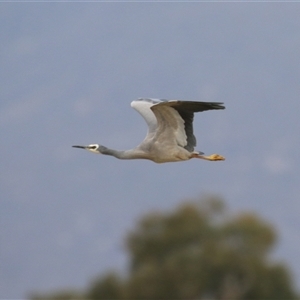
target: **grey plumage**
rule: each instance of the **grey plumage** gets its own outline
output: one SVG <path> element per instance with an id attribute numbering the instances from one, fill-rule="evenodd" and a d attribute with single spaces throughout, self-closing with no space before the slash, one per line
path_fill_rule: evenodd
<path id="1" fill-rule="evenodd" d="M 155 99 L 149 98 L 141 98 L 132 102 L 131 106 L 139 112 L 145 120 L 148 125 L 148 132 L 142 143 L 135 148 L 130 150 L 124 151 L 113 150 L 98 144 L 93 144 L 86 146 L 74 146 L 72 147 L 85 149 L 95 153 L 99 153 L 113 156 L 120 159 L 148 159 L 158 163 L 179 161 L 186 160 L 193 158 L 200 158 L 213 161 L 220 160 L 224 160 L 223 156 L 216 154 L 205 156 L 199 152 L 195 152 L 196 140 L 193 130 L 193 123 L 194 113 L 210 110 L 224 109 L 223 103 L 215 102 L 202 102 L 192 101 L 170 100 Z"/>

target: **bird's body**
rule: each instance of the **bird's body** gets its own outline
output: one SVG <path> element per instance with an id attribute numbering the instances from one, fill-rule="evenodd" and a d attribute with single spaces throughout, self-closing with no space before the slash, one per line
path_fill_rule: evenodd
<path id="1" fill-rule="evenodd" d="M 86 146 L 72 146 L 78 148 L 82 148 L 94 152 L 113 156 L 120 159 L 146 159 L 151 160 L 157 163 L 183 161 L 193 158 L 200 158 L 213 161 L 225 159 L 221 155 L 215 154 L 208 156 L 204 156 L 203 153 L 193 151 L 196 144 L 196 139 L 193 133 L 193 121 L 194 113 L 208 110 L 221 109 L 225 108 L 222 103 L 212 102 L 204 102 L 154 99 L 148 99 L 143 98 L 131 102 L 131 106 L 141 114 L 148 125 L 148 132 L 145 138 L 140 145 L 133 149 L 125 151 L 120 151 L 107 148 L 98 144 L 93 144 Z"/>

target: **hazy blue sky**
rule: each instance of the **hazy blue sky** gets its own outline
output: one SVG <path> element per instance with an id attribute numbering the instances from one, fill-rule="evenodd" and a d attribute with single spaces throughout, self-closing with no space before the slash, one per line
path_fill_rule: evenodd
<path id="1" fill-rule="evenodd" d="M 132 228 L 139 217 L 150 210 L 170 209 L 185 199 L 193 199 L 205 194 L 219 195 L 224 198 L 233 211 L 248 210 L 254 211 L 275 225 L 280 237 L 274 256 L 288 263 L 300 287 L 300 198 L 300 166 L 299 162 L 300 134 L 299 118 L 300 106 L 300 3 L 41 3 L 0 3 L 1 64 L 0 115 L 1 136 L 0 177 L 1 198 L 0 207 L 1 236 L 0 263 L 0 298 L 22 298 L 31 291 L 46 291 L 68 287 L 83 287 L 94 276 L 110 268 L 124 269 L 126 264 L 123 242 L 126 233 Z M 196 116 L 195 131 L 198 141 L 198 149 L 207 153 L 220 153 L 228 159 L 224 162 L 210 162 L 195 160 L 180 163 L 156 164 L 149 161 L 121 161 L 110 157 L 93 155 L 70 147 L 75 144 L 100 143 L 113 148 L 122 149 L 131 148 L 140 142 L 146 133 L 146 123 L 130 106 L 130 101 L 139 97 L 147 97 L 225 102 L 226 110 L 201 113 Z"/>

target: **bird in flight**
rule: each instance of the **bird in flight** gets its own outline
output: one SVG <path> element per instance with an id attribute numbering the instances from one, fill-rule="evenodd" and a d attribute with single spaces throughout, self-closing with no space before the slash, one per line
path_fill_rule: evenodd
<path id="1" fill-rule="evenodd" d="M 193 158 L 197 158 L 212 161 L 220 161 L 226 159 L 218 154 L 214 154 L 207 156 L 202 152 L 194 151 L 196 144 L 196 139 L 193 132 L 193 123 L 194 113 L 210 110 L 225 109 L 223 103 L 215 102 L 202 102 L 174 100 L 167 100 L 147 98 L 141 98 L 131 102 L 131 106 L 140 113 L 145 120 L 148 126 L 148 132 L 144 140 L 137 147 L 125 151 L 113 150 L 99 144 L 92 144 L 85 146 L 74 145 L 73 147 L 87 150 L 95 153 L 113 156 L 119 159 L 147 159 L 158 163 L 184 161 Z"/>

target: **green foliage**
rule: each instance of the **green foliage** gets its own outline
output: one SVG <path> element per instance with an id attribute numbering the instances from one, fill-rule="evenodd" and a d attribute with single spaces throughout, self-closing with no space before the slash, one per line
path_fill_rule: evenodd
<path id="1" fill-rule="evenodd" d="M 37 294 L 33 294 L 30 298 L 33 300 L 81 300 L 85 299 L 85 296 L 82 294 L 77 292 L 69 291 L 58 291 L 60 292 L 51 293 L 44 295 L 46 294 L 41 295 Z"/>
<path id="2" fill-rule="evenodd" d="M 117 275 L 113 273 L 110 273 L 105 276 L 98 279 L 93 282 L 88 291 L 86 298 L 89 299 L 93 300 L 106 299 L 122 299 L 123 297 L 123 289 L 122 285 L 121 280 Z"/>
<path id="3" fill-rule="evenodd" d="M 188 203 L 178 208 L 175 212 L 164 214 L 158 213 L 150 214 L 142 219 L 137 228 L 128 237 L 128 248 L 131 255 L 131 273 L 127 284 L 129 299 L 203 299 L 207 297 L 214 299 L 295 299 L 296 295 L 292 288 L 287 269 L 269 261 L 267 255 L 275 244 L 276 236 L 271 226 L 254 214 L 247 213 L 229 217 L 223 203 L 217 199 L 209 199 L 197 205 Z"/>
<path id="4" fill-rule="evenodd" d="M 256 215 L 251 213 L 229 214 L 224 204 L 220 199 L 210 198 L 197 203 L 186 203 L 170 213 L 151 213 L 142 218 L 135 229 L 127 236 L 127 246 L 130 256 L 130 268 L 127 278 L 121 278 L 112 272 L 94 281 L 85 294 L 85 298 L 93 300 L 100 299 L 217 299 L 227 300 L 280 299 L 285 300 L 297 299 L 297 295 L 293 288 L 289 271 L 284 265 L 272 262 L 268 257 L 276 241 L 276 235 L 272 226 Z M 50 298 L 66 300 L 71 298 Z"/>

